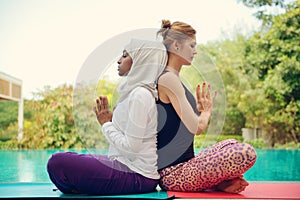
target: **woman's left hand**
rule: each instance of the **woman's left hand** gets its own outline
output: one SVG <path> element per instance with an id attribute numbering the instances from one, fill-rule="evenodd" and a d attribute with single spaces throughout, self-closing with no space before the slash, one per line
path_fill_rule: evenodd
<path id="1" fill-rule="evenodd" d="M 111 111 L 109 110 L 109 106 L 108 101 L 106 96 L 99 96 L 99 98 L 95 100 L 97 105 L 96 107 L 93 107 L 93 109 L 96 115 L 98 122 L 102 125 L 106 122 L 112 121 L 112 115 L 113 115 Z"/>
<path id="2" fill-rule="evenodd" d="M 211 88 L 210 84 L 208 84 L 208 88 L 206 88 L 206 83 L 204 82 L 202 86 L 202 92 L 199 84 L 196 90 L 197 102 L 197 108 L 200 113 L 204 112 L 208 112 L 211 113 L 213 105 L 215 99 L 217 94 L 216 91 L 214 93 L 211 99 Z"/>

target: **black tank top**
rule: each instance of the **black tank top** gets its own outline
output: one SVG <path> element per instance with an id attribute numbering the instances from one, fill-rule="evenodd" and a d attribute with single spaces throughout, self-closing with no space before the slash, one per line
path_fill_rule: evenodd
<path id="1" fill-rule="evenodd" d="M 160 170 L 164 168 L 178 164 L 189 160 L 194 157 L 194 149 L 193 144 L 194 138 L 194 134 L 189 131 L 183 123 L 177 114 L 171 103 L 165 104 L 159 100 L 157 101 L 158 119 L 158 130 L 157 143 L 158 151 L 158 169 Z M 196 102 L 194 97 L 184 85 L 182 84 L 185 90 L 185 94 L 195 113 L 199 116 L 199 113 L 196 106 Z"/>

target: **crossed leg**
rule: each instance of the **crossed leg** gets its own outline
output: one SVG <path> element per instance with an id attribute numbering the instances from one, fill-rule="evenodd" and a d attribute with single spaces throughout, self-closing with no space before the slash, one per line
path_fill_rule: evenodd
<path id="1" fill-rule="evenodd" d="M 253 166 L 256 160 L 256 154 L 254 149 L 250 144 L 242 143 L 232 139 L 228 139 L 220 142 L 202 151 L 193 158 L 187 162 L 178 164 L 178 165 L 166 168 L 160 171 L 161 178 L 160 181 L 160 187 L 165 190 L 178 191 L 201 191 L 209 189 L 215 189 L 235 193 L 244 190 L 248 183 L 241 177 L 243 173 Z"/>

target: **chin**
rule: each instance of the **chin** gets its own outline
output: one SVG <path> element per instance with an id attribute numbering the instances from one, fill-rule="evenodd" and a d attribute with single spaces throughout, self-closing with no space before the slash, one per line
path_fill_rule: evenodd
<path id="1" fill-rule="evenodd" d="M 191 65 L 193 60 L 184 60 L 183 66 L 184 65 Z"/>
<path id="2" fill-rule="evenodd" d="M 191 62 L 187 61 L 182 65 L 191 65 L 193 63 Z"/>

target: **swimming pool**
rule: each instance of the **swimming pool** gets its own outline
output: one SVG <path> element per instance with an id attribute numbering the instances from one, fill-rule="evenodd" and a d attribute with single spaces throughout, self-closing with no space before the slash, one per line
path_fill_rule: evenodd
<path id="1" fill-rule="evenodd" d="M 0 183 L 25 182 L 29 182 L 48 183 L 50 180 L 46 171 L 46 163 L 53 153 L 64 151 L 62 150 L 17 150 L 15 151 L 0 151 L 0 169 L 1 173 L 0 178 Z M 244 176 L 247 181 L 277 181 L 300 182 L 300 150 L 272 150 L 256 149 L 258 157 L 255 164 Z M 88 153 L 85 151 L 71 150 L 80 153 Z"/>

